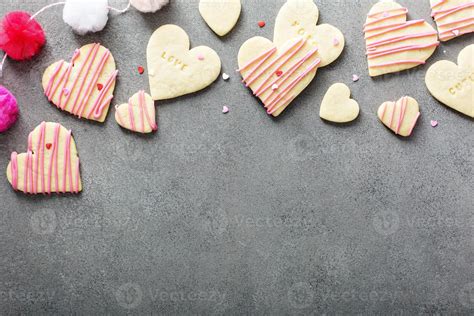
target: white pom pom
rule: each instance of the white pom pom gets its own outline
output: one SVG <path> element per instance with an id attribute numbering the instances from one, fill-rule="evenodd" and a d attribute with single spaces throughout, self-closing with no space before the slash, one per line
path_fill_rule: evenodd
<path id="1" fill-rule="evenodd" d="M 145 13 L 153 13 L 159 10 L 163 7 L 169 3 L 169 0 L 131 0 L 131 4 L 138 10 Z"/>
<path id="2" fill-rule="evenodd" d="M 63 13 L 64 22 L 71 26 L 76 33 L 83 35 L 89 32 L 97 32 L 103 30 L 108 20 L 108 15 L 109 11 L 108 4 L 108 0 L 66 0 L 66 2 Z"/>

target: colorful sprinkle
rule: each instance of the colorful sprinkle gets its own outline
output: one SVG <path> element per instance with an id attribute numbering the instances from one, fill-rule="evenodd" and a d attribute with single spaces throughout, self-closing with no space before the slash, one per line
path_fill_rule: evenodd
<path id="1" fill-rule="evenodd" d="M 63 91 L 64 95 L 67 96 L 68 96 L 70 92 L 68 88 L 64 88 Z"/>
<path id="2" fill-rule="evenodd" d="M 272 87 L 272 90 L 278 90 L 279 88 L 280 87 L 276 84 L 275 83 Z"/>
<path id="3" fill-rule="evenodd" d="M 52 144 L 50 143 L 48 143 L 44 146 L 49 150 L 50 150 L 52 146 Z"/>
<path id="4" fill-rule="evenodd" d="M 433 127 L 437 127 L 439 123 L 437 123 L 439 122 L 435 120 L 431 120 L 431 126 Z"/>
<path id="5" fill-rule="evenodd" d="M 460 31 L 457 29 L 453 30 L 452 32 L 455 36 L 459 36 L 460 35 Z"/>
<path id="6" fill-rule="evenodd" d="M 203 61 L 205 59 L 204 55 L 200 54 L 197 55 L 198 60 Z"/>
<path id="7" fill-rule="evenodd" d="M 103 88 L 103 84 L 98 83 L 97 86 L 97 88 L 100 92 Z"/>
<path id="8" fill-rule="evenodd" d="M 389 13 L 388 12 L 384 12 L 383 15 L 383 17 L 389 17 Z"/>
<path id="9" fill-rule="evenodd" d="M 357 82 L 360 78 L 358 75 L 354 74 L 353 74 L 352 78 L 353 82 Z"/>
<path id="10" fill-rule="evenodd" d="M 278 70 L 277 72 L 276 70 L 276 75 L 279 77 L 283 75 L 283 71 L 282 70 Z"/>
<path id="11" fill-rule="evenodd" d="M 228 74 L 224 73 L 223 72 L 222 78 L 224 78 L 222 79 L 226 81 L 229 80 L 230 76 Z"/>
<path id="12" fill-rule="evenodd" d="M 333 39 L 333 44 L 334 46 L 338 46 L 340 43 L 338 39 L 336 38 Z"/>
<path id="13" fill-rule="evenodd" d="M 138 71 L 140 75 L 144 73 L 145 71 L 144 67 L 140 66 L 138 67 Z"/>
<path id="14" fill-rule="evenodd" d="M 229 109 L 227 106 L 223 106 L 223 108 L 222 113 L 226 114 L 229 113 L 230 110 Z"/>
<path id="15" fill-rule="evenodd" d="M 264 21 L 259 21 L 258 24 L 259 27 L 262 28 L 266 26 L 266 22 Z"/>

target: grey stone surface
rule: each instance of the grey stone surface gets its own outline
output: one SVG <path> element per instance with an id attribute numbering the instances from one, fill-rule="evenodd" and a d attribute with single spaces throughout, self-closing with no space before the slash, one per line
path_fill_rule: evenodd
<path id="1" fill-rule="evenodd" d="M 322 21 L 336 25 L 345 33 L 348 45 L 339 61 L 320 71 L 312 84 L 278 120 L 267 116 L 256 99 L 241 85 L 235 57 L 242 42 L 255 35 L 272 36 L 274 20 L 283 0 L 245 0 L 241 20 L 230 35 L 221 40 L 205 25 L 198 13 L 198 1 L 179 0 L 155 15 L 143 15 L 133 10 L 121 16 L 111 18 L 104 32 L 83 37 L 76 36 L 61 21 L 59 7 L 38 17 L 48 34 L 48 45 L 36 59 L 23 63 L 8 61 L 2 83 L 16 95 L 21 107 L 21 119 L 8 133 L 0 135 L 0 315 L 32 314 L 190 314 L 213 315 L 261 314 L 272 315 L 309 314 L 439 314 L 472 315 L 474 307 L 473 192 L 474 122 L 444 107 L 430 96 L 422 80 L 429 65 L 440 59 L 454 60 L 461 49 L 474 40 L 471 34 L 442 45 L 424 67 L 372 80 L 367 75 L 362 28 L 366 14 L 374 1 L 318 1 Z M 193 45 L 209 44 L 221 55 L 224 71 L 232 75 L 228 83 L 220 79 L 203 92 L 157 104 L 160 132 L 144 138 L 121 130 L 110 114 L 104 125 L 79 120 L 52 107 L 43 95 L 40 80 L 44 68 L 55 60 L 69 58 L 76 47 L 98 40 L 112 50 L 121 73 L 113 102 L 120 103 L 140 89 L 147 88 L 147 78 L 136 73 L 137 66 L 146 64 L 145 50 L 150 33 L 164 23 L 178 24 L 189 33 Z M 81 158 L 84 192 L 78 196 L 26 196 L 12 191 L 4 174 L 11 151 L 25 151 L 28 133 L 43 120 L 56 121 L 73 130 Z M 423 116 L 411 139 L 399 139 L 380 124 L 374 112 L 383 101 L 398 99 L 405 94 L 418 99 Z M 348 84 L 363 113 L 355 123 L 341 127 L 320 121 L 317 110 L 325 92 L 335 81 Z M 35 11 L 47 2 L 11 0 L 0 3 L 0 14 L 16 9 Z M 411 18 L 431 19 L 428 1 L 399 1 L 410 9 Z M 268 22 L 264 30 L 257 27 L 258 19 Z M 221 114 L 223 104 L 230 107 L 230 114 Z M 352 74 L 361 75 L 360 82 L 352 83 Z M 441 123 L 434 129 L 429 125 L 432 118 Z M 127 1 L 112 1 L 118 8 Z"/>

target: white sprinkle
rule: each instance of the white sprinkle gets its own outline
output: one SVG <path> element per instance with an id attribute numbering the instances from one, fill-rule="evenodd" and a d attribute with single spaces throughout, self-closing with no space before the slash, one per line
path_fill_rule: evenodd
<path id="1" fill-rule="evenodd" d="M 229 109 L 227 106 L 223 106 L 223 108 L 222 113 L 226 114 L 229 113 L 230 110 Z"/>
<path id="2" fill-rule="evenodd" d="M 227 79 L 228 81 L 230 77 L 227 73 L 223 73 L 222 76 L 223 80 L 227 81 Z"/>
<path id="3" fill-rule="evenodd" d="M 276 84 L 275 83 L 272 87 L 272 90 L 278 90 L 279 88 L 280 87 Z"/>

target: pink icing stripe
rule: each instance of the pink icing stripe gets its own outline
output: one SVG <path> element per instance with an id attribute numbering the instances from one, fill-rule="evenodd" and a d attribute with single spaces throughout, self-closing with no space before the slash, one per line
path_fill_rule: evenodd
<path id="1" fill-rule="evenodd" d="M 157 124 L 153 122 L 153 121 L 150 117 L 146 104 L 145 96 L 145 92 L 143 91 L 144 90 L 140 91 L 140 103 L 142 104 L 146 118 L 149 124 L 153 131 L 156 131 L 157 129 Z"/>
<path id="2" fill-rule="evenodd" d="M 57 153 L 58 155 L 57 148 L 59 132 L 60 127 L 58 123 L 54 128 L 54 138 L 52 146 L 53 153 L 51 156 L 49 164 L 48 173 L 48 186 L 47 193 L 51 195 L 52 187 L 52 179 L 53 165 L 56 159 L 56 170 L 57 168 Z M 57 182 L 56 184 L 56 189 L 57 187 Z M 57 179 L 57 176 L 54 178 Z"/>
<path id="3" fill-rule="evenodd" d="M 434 4 L 434 5 L 431 6 L 432 9 L 434 9 L 434 8 L 439 6 L 446 2 L 448 0 L 440 0 L 439 2 Z"/>
<path id="4" fill-rule="evenodd" d="M 77 103 L 79 99 L 82 95 L 81 94 L 88 76 L 91 70 L 91 68 L 94 63 L 98 53 L 100 46 L 99 44 L 94 44 L 89 51 L 85 63 L 81 64 L 80 68 L 79 73 L 76 79 L 79 79 L 86 64 L 87 64 L 87 68 L 83 77 L 80 84 L 78 92 L 74 101 L 71 109 L 71 113 L 75 114 L 79 113 L 76 111 Z M 71 94 L 72 94 L 75 88 L 76 84 L 74 84 L 71 90 Z M 80 103 L 79 106 L 81 106 Z"/>
<path id="5" fill-rule="evenodd" d="M 402 124 L 404 120 L 405 116 L 406 109 L 407 105 L 407 97 L 403 97 L 405 98 L 402 98 L 401 107 L 399 116 L 396 129 L 396 134 L 398 135 Z"/>
<path id="6" fill-rule="evenodd" d="M 372 68 L 375 68 L 382 67 L 398 65 L 403 64 L 417 64 L 422 65 L 420 64 L 425 64 L 425 61 L 421 60 L 400 60 L 398 61 L 390 62 L 373 65 L 369 66 Z"/>
<path id="7" fill-rule="evenodd" d="M 369 17 L 371 18 L 376 16 L 382 14 L 393 12 L 401 10 L 406 10 L 406 8 L 402 8 L 404 7 L 400 8 L 395 8 L 387 10 L 374 13 L 370 14 L 368 14 L 368 18 Z"/>
<path id="8" fill-rule="evenodd" d="M 395 102 L 392 103 L 393 106 L 390 118 L 390 125 L 389 123 L 390 128 L 392 128 L 394 116 L 395 116 L 396 108 L 397 103 Z"/>
<path id="9" fill-rule="evenodd" d="M 298 53 L 305 44 L 307 40 L 301 39 L 300 39 L 291 46 L 286 50 L 279 56 L 268 65 L 261 70 L 252 80 L 247 81 L 246 86 L 248 87 L 254 82 L 258 79 L 266 72 L 270 69 L 281 60 L 283 59 L 283 61 L 275 68 L 278 69 L 288 62 L 288 60 Z M 273 73 L 272 73 L 264 80 L 263 84 L 265 84 L 273 75 Z M 284 57 L 290 52 L 291 52 L 285 59 Z M 292 52 L 290 51 L 295 50 Z"/>
<path id="10" fill-rule="evenodd" d="M 426 32 L 428 33 L 424 33 L 409 35 L 400 36 L 377 41 L 367 45 L 368 50 L 373 51 L 371 50 L 376 50 L 377 47 L 388 45 L 397 42 L 399 42 L 415 38 L 419 38 L 437 35 L 437 32 Z"/>
<path id="11" fill-rule="evenodd" d="M 295 51 L 294 51 L 290 54 L 280 63 L 274 68 L 279 69 L 280 69 L 292 58 L 298 53 L 305 44 L 306 40 L 301 41 L 296 47 Z M 256 95 L 264 86 L 275 74 L 274 72 L 267 75 L 267 76 L 260 85 L 256 89 L 254 94 Z M 276 64 L 277 59 L 272 63 L 264 69 L 262 70 L 261 75 L 262 75 L 272 67 Z M 246 85 L 248 86 L 253 82 L 250 82 Z M 257 78 L 261 76 L 257 76 L 256 80 Z"/>
<path id="12" fill-rule="evenodd" d="M 470 21 L 474 20 L 474 17 L 469 17 L 467 18 L 461 19 L 451 22 L 440 23 L 439 22 L 438 27 L 444 27 L 450 25 L 456 24 L 468 21 Z"/>
<path id="13" fill-rule="evenodd" d="M 86 118 L 90 118 L 91 115 L 94 114 L 94 117 L 98 119 L 99 118 L 103 115 L 103 112 L 105 108 L 110 102 L 113 98 L 113 95 L 110 96 L 106 98 L 106 100 L 102 103 L 100 103 L 104 98 L 106 94 L 111 88 L 116 79 L 116 78 L 118 74 L 118 70 L 115 70 L 109 77 L 107 81 L 96 100 Z"/>
<path id="14" fill-rule="evenodd" d="M 445 38 L 450 37 L 442 34 L 450 33 L 449 35 L 456 37 L 456 36 L 454 33 L 454 31 L 463 29 L 469 27 L 473 26 L 474 24 L 474 22 L 472 22 L 470 23 L 452 28 L 449 29 L 442 32 L 440 32 L 440 38 Z M 460 33 L 459 35 L 466 34 L 471 32 L 473 31 L 471 31 L 463 33 L 459 32 Z"/>
<path id="15" fill-rule="evenodd" d="M 387 108 L 387 103 L 384 103 L 383 106 L 383 108 L 381 116 L 381 119 L 383 122 Z"/>
<path id="16" fill-rule="evenodd" d="M 118 111 L 119 109 L 119 105 L 116 105 L 115 107 L 117 114 L 116 116 L 118 121 L 121 126 L 124 126 L 123 121 L 121 115 L 122 114 Z"/>
<path id="17" fill-rule="evenodd" d="M 422 45 L 411 45 L 398 47 L 394 47 L 394 48 L 381 51 L 375 52 L 374 51 L 368 52 L 369 59 L 372 59 L 384 56 L 401 52 L 415 50 L 424 49 L 432 47 L 436 47 L 440 44 L 437 40 L 435 43 L 433 43 Z"/>
<path id="18" fill-rule="evenodd" d="M 15 191 L 18 190 L 18 154 L 15 152 L 14 151 L 11 155 L 11 164 L 12 182 L 12 186 Z"/>
<path id="19" fill-rule="evenodd" d="M 418 120 L 421 115 L 421 114 L 419 111 L 416 117 L 412 123 L 412 124 L 409 131 L 408 135 L 411 135 Z"/>
<path id="20" fill-rule="evenodd" d="M 79 193 L 80 185 L 80 164 L 79 160 L 77 160 L 76 167 L 76 172 L 75 191 L 76 194 Z"/>
<path id="21" fill-rule="evenodd" d="M 422 23 L 426 23 L 425 22 L 422 18 L 421 20 L 415 20 L 404 23 L 402 25 L 396 26 L 386 30 L 368 36 L 366 34 L 365 39 L 369 40 L 368 39 L 376 37 L 398 30 L 418 24 Z"/>
<path id="22" fill-rule="evenodd" d="M 80 110 L 77 111 L 76 115 L 79 115 L 79 117 L 83 117 L 83 112 L 93 92 L 93 89 L 97 86 L 98 80 L 101 74 L 110 55 L 110 51 L 106 50 L 102 56 L 98 66 L 95 70 L 92 75 L 92 79 L 89 83 L 85 93 L 84 96 L 83 100 L 81 102 Z"/>
<path id="23" fill-rule="evenodd" d="M 474 2 L 469 3 L 463 4 L 451 8 L 442 10 L 434 11 L 432 13 L 432 17 L 433 15 L 435 21 L 437 21 L 447 17 L 457 12 L 474 6 Z"/>
<path id="24" fill-rule="evenodd" d="M 67 101 L 63 106 L 62 103 L 62 99 L 65 94 L 66 88 L 67 90 L 66 86 L 69 80 L 72 70 L 74 67 L 75 63 L 80 56 L 80 51 L 78 48 L 74 53 L 70 63 L 69 64 L 67 70 L 63 75 L 58 83 L 57 87 L 53 91 L 53 95 L 54 95 L 61 82 L 63 82 L 63 84 L 61 88 L 60 93 L 58 104 L 58 107 L 64 110 L 67 105 Z M 71 91 L 66 96 L 70 95 Z"/>
<path id="25" fill-rule="evenodd" d="M 261 90 L 260 92 L 256 93 L 256 97 L 261 95 L 270 89 L 274 84 L 280 85 L 285 83 L 287 79 L 289 79 L 293 73 L 297 70 L 310 58 L 318 51 L 318 47 L 315 47 L 303 58 L 299 60 L 285 72 L 283 76 L 276 78 L 273 82 L 269 83 L 266 87 Z"/>
<path id="26" fill-rule="evenodd" d="M 265 56 L 264 57 L 247 75 L 243 77 L 242 83 L 245 83 L 246 81 L 247 80 L 254 75 L 254 74 L 276 51 L 276 47 L 272 53 Z"/>
<path id="27" fill-rule="evenodd" d="M 69 131 L 65 141 L 64 154 L 65 155 L 63 171 L 63 182 L 62 180 L 63 188 L 62 193 L 66 193 L 67 187 L 67 177 L 68 167 L 70 159 L 70 131 Z"/>
<path id="28" fill-rule="evenodd" d="M 278 107 L 275 107 L 271 110 L 267 110 L 267 114 L 272 115 L 274 113 L 282 107 L 286 105 L 291 103 L 294 100 L 296 96 L 295 95 L 291 95 L 289 96 L 284 98 L 283 100 Z"/>
<path id="29" fill-rule="evenodd" d="M 135 121 L 133 109 L 133 105 L 132 104 L 131 99 L 129 99 L 128 107 L 129 113 L 129 117 L 131 128 L 133 131 L 137 131 L 135 125 Z"/>
<path id="30" fill-rule="evenodd" d="M 406 8 L 400 8 L 395 10 L 399 11 L 397 10 L 402 10 L 404 11 L 398 14 L 385 16 L 382 17 L 369 22 L 364 23 L 364 27 L 378 23 L 383 21 L 397 17 L 404 16 L 408 13 L 408 9 Z M 388 15 L 388 12 L 382 12 L 382 13 L 383 14 L 387 13 Z M 377 16 L 375 15 L 371 16 L 373 17 Z M 382 14 L 380 13 L 376 13 L 379 14 Z M 370 15 L 369 17 L 371 17 Z"/>
<path id="31" fill-rule="evenodd" d="M 267 57 L 265 56 L 273 54 L 276 50 L 276 48 L 274 47 L 264 52 L 260 55 L 251 60 L 245 65 L 239 69 L 238 68 L 237 72 L 241 72 L 245 70 L 249 67 L 254 63 L 262 58 Z"/>
<path id="32" fill-rule="evenodd" d="M 33 183 L 32 166 L 32 153 L 33 152 L 29 151 L 27 153 L 27 161 L 25 169 L 24 176 L 25 193 L 31 193 L 28 188 L 32 188 Z M 31 178 L 31 183 L 30 181 Z"/>
<path id="33" fill-rule="evenodd" d="M 48 101 L 51 101 L 52 97 L 54 94 L 51 93 L 53 86 L 54 81 L 60 71 L 61 70 L 64 63 L 64 60 L 61 60 L 56 67 L 51 77 L 45 90 L 45 94 L 48 98 Z"/>

